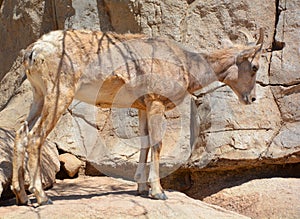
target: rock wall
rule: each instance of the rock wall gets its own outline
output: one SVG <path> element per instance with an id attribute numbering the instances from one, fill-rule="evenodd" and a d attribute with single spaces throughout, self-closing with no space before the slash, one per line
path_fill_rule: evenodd
<path id="1" fill-rule="evenodd" d="M 246 40 L 238 31 L 243 26 L 255 35 L 260 26 L 265 28 L 265 40 L 264 47 L 267 51 L 262 55 L 257 85 L 258 99 L 255 104 L 248 106 L 241 106 L 234 94 L 220 83 L 216 83 L 196 94 L 197 98 L 187 98 L 181 106 L 166 115 L 167 126 L 162 155 L 162 175 L 166 176 L 180 167 L 196 170 L 209 169 L 218 171 L 273 163 L 282 164 L 299 162 L 300 134 L 300 82 L 299 71 L 300 41 L 299 37 L 300 5 L 296 0 L 289 1 L 279 0 L 251 0 L 233 1 L 217 0 L 211 1 L 189 0 L 185 1 L 177 0 L 160 1 L 156 0 L 111 0 L 88 0 L 84 1 L 76 0 L 61 1 L 55 0 L 46 1 L 42 0 L 2 0 L 0 4 L 0 81 L 0 128 L 16 130 L 26 117 L 32 99 L 29 85 L 20 66 L 19 52 L 43 34 L 55 29 L 82 28 L 106 31 L 144 33 L 149 36 L 165 36 L 183 44 L 196 51 L 209 51 L 222 47 L 227 39 L 239 44 Z M 99 170 L 107 174 L 132 178 L 138 157 L 139 146 L 137 112 L 133 110 L 118 110 L 98 109 L 89 105 L 74 101 L 49 137 L 49 141 L 56 144 L 60 150 L 70 152 L 88 161 Z M 11 179 L 7 178 L 3 182 L 7 183 Z"/>

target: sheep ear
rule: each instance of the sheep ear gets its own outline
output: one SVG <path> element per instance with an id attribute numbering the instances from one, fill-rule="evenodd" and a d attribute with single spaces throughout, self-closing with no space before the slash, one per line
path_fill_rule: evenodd
<path id="1" fill-rule="evenodd" d="M 222 47 L 227 48 L 225 47 L 230 47 L 234 46 L 234 45 L 230 39 L 222 39 L 221 42 Z"/>
<path id="2" fill-rule="evenodd" d="M 255 56 L 258 52 L 260 52 L 262 48 L 262 44 L 258 44 L 258 45 L 253 46 L 249 48 L 249 47 L 246 49 L 240 52 L 237 57 L 237 62 L 239 62 L 239 63 L 246 59 L 246 58 L 250 58 Z"/>
<path id="3" fill-rule="evenodd" d="M 255 47 L 250 47 L 252 48 L 248 48 L 240 52 L 237 57 L 237 62 L 240 63 L 244 61 L 246 59 L 250 57 L 253 57 L 255 53 Z"/>

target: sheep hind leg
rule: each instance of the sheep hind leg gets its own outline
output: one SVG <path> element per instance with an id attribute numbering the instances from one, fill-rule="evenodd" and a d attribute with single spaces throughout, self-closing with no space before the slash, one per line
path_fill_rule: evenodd
<path id="1" fill-rule="evenodd" d="M 30 204 L 25 190 L 24 183 L 24 165 L 25 149 L 27 145 L 28 125 L 27 120 L 16 133 L 15 140 L 13 155 L 13 168 L 12 183 L 11 188 L 14 193 L 16 197 L 16 203 L 19 205 L 26 205 Z"/>
<path id="2" fill-rule="evenodd" d="M 73 96 L 61 96 L 57 97 L 54 95 L 50 95 L 45 98 L 45 102 L 42 111 L 41 116 L 35 124 L 29 133 L 28 140 L 28 149 L 29 161 L 28 161 L 30 181 L 29 191 L 35 194 L 35 196 L 39 205 L 52 204 L 51 200 L 46 194 L 42 187 L 41 170 L 41 148 L 46 139 L 48 135 L 55 126 L 61 116 L 66 109 L 70 104 L 72 102 Z"/>
<path id="3" fill-rule="evenodd" d="M 28 152 L 29 159 L 28 161 L 28 165 L 30 180 L 29 191 L 34 194 L 36 198 L 39 205 L 48 204 L 52 203 L 51 202 L 51 201 L 47 196 L 42 187 L 41 174 L 40 162 L 41 152 L 41 147 L 44 142 L 45 137 L 45 133 L 40 129 L 43 117 L 41 117 L 34 126 L 32 130 L 30 132 L 28 137 L 29 141 Z"/>
<path id="4" fill-rule="evenodd" d="M 43 105 L 43 98 L 36 91 L 34 94 L 34 100 L 31 106 L 29 115 L 24 123 L 21 127 L 16 133 L 15 140 L 13 155 L 13 166 L 12 183 L 11 188 L 16 196 L 16 201 L 18 205 L 29 205 L 30 202 L 25 191 L 24 180 L 24 163 L 25 151 L 28 146 L 28 135 L 29 131 L 35 123 L 40 116 Z"/>

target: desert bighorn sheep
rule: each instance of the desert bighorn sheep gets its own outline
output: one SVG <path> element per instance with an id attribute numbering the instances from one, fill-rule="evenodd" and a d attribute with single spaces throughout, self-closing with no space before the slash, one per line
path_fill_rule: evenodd
<path id="1" fill-rule="evenodd" d="M 150 195 L 154 198 L 163 200 L 167 198 L 160 184 L 159 171 L 159 157 L 162 144 L 162 120 L 165 111 L 176 107 L 188 93 L 192 93 L 217 80 L 225 83 L 234 91 L 242 103 L 249 104 L 256 100 L 255 93 L 256 73 L 259 68 L 259 61 L 264 35 L 262 28 L 257 43 L 251 42 L 245 45 L 236 45 L 207 54 L 190 52 L 171 40 L 160 38 L 148 38 L 143 35 L 105 33 L 98 31 L 76 30 L 59 30 L 48 33 L 32 44 L 25 50 L 23 63 L 28 79 L 33 87 L 33 101 L 28 118 L 16 134 L 14 150 L 12 189 L 15 193 L 18 204 L 28 204 L 28 199 L 24 186 L 24 155 L 26 149 L 29 156 L 30 191 L 36 196 L 39 205 L 52 203 L 44 192 L 41 181 L 40 158 L 41 148 L 47 136 L 55 126 L 61 116 L 74 99 L 103 107 L 135 108 L 139 109 L 140 134 L 147 137 L 142 139 L 139 163 L 135 177 L 138 183 L 138 193 L 149 191 L 144 165 L 147 161 L 148 152 L 151 147 L 151 158 L 150 171 L 148 180 L 151 188 Z M 248 40 L 254 39 L 247 33 Z"/>

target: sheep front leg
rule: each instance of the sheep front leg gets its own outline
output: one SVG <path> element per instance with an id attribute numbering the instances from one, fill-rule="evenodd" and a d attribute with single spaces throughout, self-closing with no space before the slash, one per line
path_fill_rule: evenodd
<path id="1" fill-rule="evenodd" d="M 14 147 L 13 156 L 13 169 L 12 184 L 11 188 L 14 193 L 16 196 L 16 201 L 18 205 L 24 205 L 29 204 L 29 200 L 25 191 L 24 182 L 24 164 L 25 148 L 27 147 L 28 141 L 27 137 L 28 133 L 28 125 L 27 121 L 25 121 L 21 128 L 16 132 Z"/>
<path id="2" fill-rule="evenodd" d="M 148 153 L 150 148 L 150 144 L 149 140 L 147 122 L 147 116 L 146 111 L 142 110 L 139 110 L 139 127 L 141 139 L 141 147 L 139 161 L 137 169 L 134 177 L 138 184 L 138 194 L 143 195 L 148 195 L 149 191 L 149 187 L 147 183 L 147 173 L 146 169 Z"/>
<path id="3" fill-rule="evenodd" d="M 151 149 L 151 160 L 149 176 L 149 180 L 151 188 L 150 194 L 153 198 L 162 200 L 166 200 L 167 198 L 161 186 L 160 182 L 159 171 L 159 167 L 160 153 L 162 145 L 163 130 L 164 114 L 165 108 L 163 104 L 159 101 L 153 101 L 147 105 L 147 109 L 148 127 L 149 133 Z"/>

